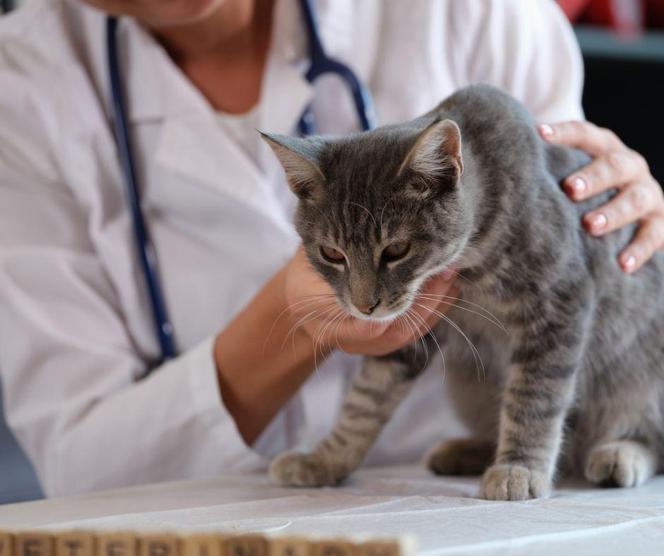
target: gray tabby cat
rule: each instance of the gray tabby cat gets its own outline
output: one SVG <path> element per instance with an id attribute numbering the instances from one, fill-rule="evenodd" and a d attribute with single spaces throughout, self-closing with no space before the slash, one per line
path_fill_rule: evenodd
<path id="1" fill-rule="evenodd" d="M 428 466 L 438 474 L 483 474 L 482 497 L 500 500 L 520 500 L 547 495 L 558 463 L 573 472 L 582 469 L 589 482 L 627 487 L 639 485 L 664 467 L 664 258 L 661 254 L 632 276 L 625 275 L 616 264 L 616 256 L 635 230 L 623 230 L 598 239 L 582 231 L 579 216 L 608 197 L 574 205 L 560 189 L 559 181 L 590 160 L 578 151 L 545 144 L 535 132 L 533 120 L 517 101 L 486 85 L 460 90 L 429 113 L 413 121 L 341 138 L 298 138 L 264 135 L 284 167 L 291 187 L 300 199 L 295 223 L 311 263 L 331 285 L 342 308 L 357 318 L 393 319 L 409 311 L 424 280 L 448 267 L 458 268 L 461 298 L 434 331 L 446 359 L 446 378 L 458 410 L 476 436 L 444 443 L 432 452 Z M 336 485 L 361 464 L 367 451 L 426 363 L 427 355 L 419 342 L 385 357 L 367 357 L 347 394 L 339 422 L 311 454 L 288 453 L 276 458 L 271 467 L 272 476 L 287 486 Z M 428 349 L 437 349 L 431 337 L 427 337 Z M 481 356 L 484 376 L 477 376 Z M 470 349 L 465 336 L 479 351 Z"/>

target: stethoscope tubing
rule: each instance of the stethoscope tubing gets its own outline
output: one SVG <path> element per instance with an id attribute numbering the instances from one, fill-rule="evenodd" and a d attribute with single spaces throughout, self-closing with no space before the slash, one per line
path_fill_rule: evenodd
<path id="1" fill-rule="evenodd" d="M 118 30 L 118 20 L 114 17 L 108 16 L 106 23 L 106 31 L 109 74 L 113 117 L 113 126 L 124 183 L 127 202 L 131 215 L 137 253 L 148 292 L 154 324 L 161 353 L 162 360 L 173 359 L 177 354 L 174 336 L 174 330 L 168 314 L 157 262 L 156 252 L 146 225 L 137 184 L 136 169 L 129 131 L 123 81 L 120 74 L 119 51 L 117 42 Z"/>
<path id="2" fill-rule="evenodd" d="M 131 215 L 137 253 L 150 301 L 152 317 L 163 361 L 176 357 L 177 353 L 173 326 L 169 317 L 158 267 L 155 249 L 150 237 L 141 205 L 135 162 L 130 138 L 124 87 L 119 58 L 118 35 L 118 19 L 108 15 L 106 25 L 106 40 L 108 71 L 111 91 L 113 129 L 124 182 L 127 202 Z M 327 55 L 320 38 L 313 0 L 300 0 L 301 10 L 308 39 L 310 65 L 304 76 L 311 83 L 321 76 L 327 74 L 335 74 L 343 80 L 351 93 L 361 129 L 367 131 L 376 125 L 370 93 L 349 66 Z M 307 106 L 299 121 L 298 129 L 303 136 L 315 133 L 315 124 L 311 106 Z M 153 365 L 144 375 L 150 374 L 158 365 Z"/>

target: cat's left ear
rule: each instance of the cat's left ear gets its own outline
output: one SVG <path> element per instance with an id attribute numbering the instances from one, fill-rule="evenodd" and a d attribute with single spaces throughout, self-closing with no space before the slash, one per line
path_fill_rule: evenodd
<path id="1" fill-rule="evenodd" d="M 325 179 L 319 165 L 320 144 L 308 139 L 260 132 L 262 137 L 269 145 L 283 166 L 291 190 L 302 200 L 316 200 L 322 192 Z"/>
<path id="2" fill-rule="evenodd" d="M 433 122 L 420 133 L 411 149 L 406 156 L 399 170 L 399 174 L 403 174 L 408 168 L 432 183 L 442 183 L 456 185 L 463 171 L 463 163 L 461 149 L 461 134 L 458 125 L 450 119 Z"/>

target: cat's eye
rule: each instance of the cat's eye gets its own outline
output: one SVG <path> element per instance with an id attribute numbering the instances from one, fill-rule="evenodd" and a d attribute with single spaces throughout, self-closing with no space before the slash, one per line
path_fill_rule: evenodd
<path id="1" fill-rule="evenodd" d="M 327 261 L 334 264 L 343 264 L 345 261 L 345 257 L 343 253 L 339 250 L 331 247 L 325 246 L 321 246 L 320 249 L 321 256 Z"/>
<path id="2" fill-rule="evenodd" d="M 395 261 L 401 259 L 409 252 L 410 248 L 410 243 L 403 241 L 397 241 L 387 246 L 383 251 L 382 255 L 383 259 L 389 262 Z"/>

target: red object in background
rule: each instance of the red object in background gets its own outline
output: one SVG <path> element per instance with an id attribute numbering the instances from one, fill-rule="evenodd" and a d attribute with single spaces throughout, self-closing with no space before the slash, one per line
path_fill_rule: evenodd
<path id="1" fill-rule="evenodd" d="M 664 0 L 648 0 L 645 2 L 646 6 L 646 26 L 650 28 L 657 28 L 661 29 L 664 28 Z"/>
<path id="2" fill-rule="evenodd" d="M 622 34 L 635 34 L 646 28 L 664 28 L 664 0 L 557 0 L 561 7 L 572 23 L 581 22 L 610 27 Z"/>

